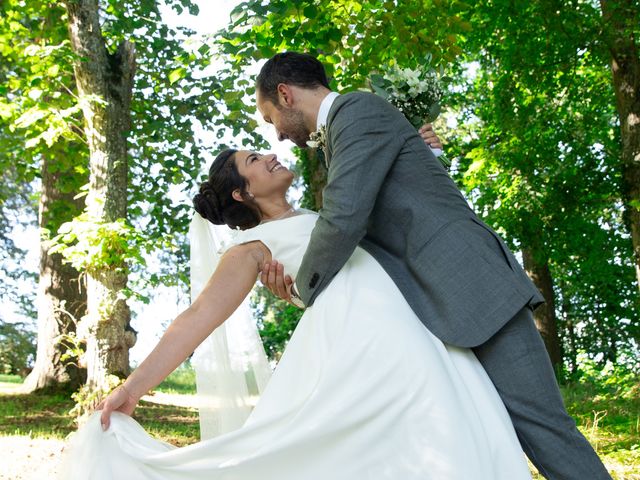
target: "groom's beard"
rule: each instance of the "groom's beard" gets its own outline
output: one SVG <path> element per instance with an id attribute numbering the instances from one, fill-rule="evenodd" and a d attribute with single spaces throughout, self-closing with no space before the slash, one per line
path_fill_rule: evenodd
<path id="1" fill-rule="evenodd" d="M 283 122 L 280 129 L 281 133 L 283 134 L 299 147 L 302 148 L 307 148 L 307 143 L 310 133 L 306 127 L 304 121 L 304 117 L 302 112 L 298 110 L 283 110 L 282 117 Z"/>

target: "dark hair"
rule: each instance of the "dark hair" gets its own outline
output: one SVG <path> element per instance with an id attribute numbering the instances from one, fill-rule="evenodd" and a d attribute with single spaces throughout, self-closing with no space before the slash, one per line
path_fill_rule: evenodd
<path id="1" fill-rule="evenodd" d="M 277 86 L 281 83 L 312 89 L 322 86 L 329 88 L 329 83 L 322 63 L 313 56 L 308 54 L 295 52 L 283 52 L 275 55 L 266 62 L 261 69 L 256 79 L 256 87 L 262 96 L 271 101 L 274 105 L 278 105 L 278 101 Z"/>
<path id="2" fill-rule="evenodd" d="M 257 205 L 249 196 L 247 190 L 248 182 L 238 171 L 235 161 L 237 150 L 229 149 L 220 153 L 215 159 L 210 168 L 208 180 L 200 184 L 199 193 L 194 196 L 193 202 L 195 210 L 204 218 L 217 225 L 225 224 L 232 228 L 249 229 L 259 224 L 262 218 L 261 213 Z M 238 188 L 245 201 L 241 202 L 234 199 L 231 194 Z"/>

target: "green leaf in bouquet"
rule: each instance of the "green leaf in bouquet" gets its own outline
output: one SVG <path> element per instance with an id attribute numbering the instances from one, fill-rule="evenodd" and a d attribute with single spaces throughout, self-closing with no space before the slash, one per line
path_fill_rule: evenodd
<path id="1" fill-rule="evenodd" d="M 412 116 L 407 116 L 407 118 L 414 128 L 417 130 L 423 125 L 423 120 L 420 116 L 416 115 L 410 115 Z"/>
<path id="2" fill-rule="evenodd" d="M 380 96 L 386 100 L 390 99 L 389 98 L 389 93 L 385 90 L 377 85 L 372 83 L 371 86 L 374 92 L 375 93 Z"/>
<path id="3" fill-rule="evenodd" d="M 379 74 L 372 74 L 371 73 L 370 78 L 371 83 L 381 87 L 385 84 L 385 81 L 383 76 Z"/>
<path id="4" fill-rule="evenodd" d="M 427 120 L 430 124 L 431 123 L 436 120 L 441 112 L 441 107 L 438 101 L 430 106 L 429 112 Z"/>
<path id="5" fill-rule="evenodd" d="M 438 158 L 438 159 L 444 167 L 448 170 L 451 166 L 451 161 L 446 154 L 442 153 Z"/>

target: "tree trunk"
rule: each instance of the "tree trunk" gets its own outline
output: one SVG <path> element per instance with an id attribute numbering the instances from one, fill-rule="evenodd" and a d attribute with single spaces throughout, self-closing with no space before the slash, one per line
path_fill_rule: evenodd
<path id="1" fill-rule="evenodd" d="M 49 254 L 49 243 L 43 240 L 40 245 L 40 259 L 38 301 L 38 328 L 37 351 L 34 369 L 27 378 L 24 385 L 27 391 L 48 390 L 75 390 L 84 382 L 85 371 L 77 366 L 78 358 L 61 360 L 69 345 L 61 336 L 76 333 L 76 323 L 86 314 L 86 289 L 79 272 L 69 264 L 63 263 L 62 255 L 58 253 Z M 71 219 L 82 210 L 82 201 L 74 198 L 74 192 L 63 192 L 59 185 L 60 179 L 70 175 L 79 175 L 73 171 L 62 171 L 58 168 L 52 168 L 52 159 L 44 157 L 42 167 L 42 188 L 39 207 L 39 226 L 54 234 L 62 223 Z"/>
<path id="2" fill-rule="evenodd" d="M 540 262 L 535 256 L 531 249 L 523 249 L 522 253 L 523 255 L 524 268 L 542 294 L 545 299 L 545 303 L 536 309 L 534 313 L 534 318 L 538 329 L 543 339 L 554 369 L 558 372 L 562 365 L 562 351 L 558 334 L 552 276 L 549 269 L 548 261 Z"/>
<path id="3" fill-rule="evenodd" d="M 318 211 L 322 206 L 322 193 L 327 181 L 327 169 L 324 163 L 324 156 L 323 152 L 316 149 L 303 149 L 298 155 L 298 166 L 302 175 L 305 187 L 305 191 L 302 199 L 301 206 L 307 208 Z"/>
<path id="4" fill-rule="evenodd" d="M 640 29 L 640 13 L 635 0 L 600 0 L 604 23 L 608 27 L 607 41 L 611 56 L 611 66 L 618 113 L 621 127 L 623 192 L 625 207 L 625 218 L 631 233 L 638 286 L 640 290 L 640 58 L 635 37 Z"/>
<path id="5" fill-rule="evenodd" d="M 577 357 L 578 353 L 576 343 L 576 320 L 574 317 L 574 313 L 567 290 L 566 282 L 563 282 L 559 285 L 562 296 L 561 312 L 563 321 L 566 331 L 567 345 L 567 349 L 564 350 L 564 358 L 569 362 L 569 370 L 572 375 L 576 372 L 578 367 L 577 362 Z"/>
<path id="6" fill-rule="evenodd" d="M 74 70 L 85 122 L 85 132 L 90 152 L 90 185 L 87 200 L 87 211 L 91 220 L 98 222 L 112 222 L 126 217 L 127 205 L 127 135 L 130 128 L 130 108 L 135 62 L 135 53 L 133 44 L 123 41 L 113 55 L 108 52 L 100 27 L 98 0 L 70 0 L 65 3 L 68 14 L 69 30 L 72 47 L 78 58 L 74 65 Z M 129 349 L 135 344 L 136 336 L 130 325 L 130 311 L 121 293 L 127 282 L 126 264 L 106 266 L 97 265 L 87 271 L 88 312 L 81 326 L 87 341 L 85 359 L 87 370 L 87 384 L 92 387 L 106 387 L 108 374 L 126 376 L 129 372 Z"/>

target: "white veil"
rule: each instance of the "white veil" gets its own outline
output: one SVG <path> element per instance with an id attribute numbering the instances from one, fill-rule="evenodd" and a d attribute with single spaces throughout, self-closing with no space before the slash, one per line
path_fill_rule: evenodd
<path id="1" fill-rule="evenodd" d="M 271 370 L 249 306 L 248 296 L 230 318 L 213 332 L 196 350 L 191 361 L 195 369 L 200 417 L 201 439 L 211 438 L 242 426 L 269 380 L 271 374 Z M 204 287 L 215 269 L 222 253 L 232 244 L 233 231 L 227 227 L 214 225 L 195 213 L 190 226 L 191 256 L 191 297 L 193 301 Z"/>

